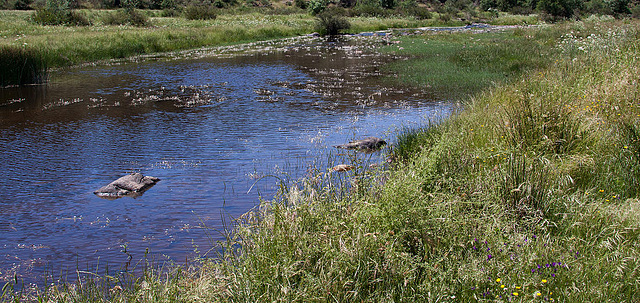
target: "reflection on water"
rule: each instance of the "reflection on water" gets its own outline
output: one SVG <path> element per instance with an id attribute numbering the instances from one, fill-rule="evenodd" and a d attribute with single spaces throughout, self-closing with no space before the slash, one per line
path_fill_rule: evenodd
<path id="1" fill-rule="evenodd" d="M 393 59 L 370 51 L 379 41 L 327 43 L 308 39 L 280 50 L 228 58 L 204 57 L 193 59 L 164 60 L 73 69 L 55 74 L 48 85 L 0 89 L 0 145 L 2 152 L 0 187 L 0 279 L 7 280 L 15 274 L 36 282 L 47 264 L 50 272 L 92 268 L 98 263 L 118 267 L 128 260 L 121 247 L 126 244 L 134 259 L 142 258 L 146 247 L 154 254 L 179 261 L 193 255 L 196 247 L 205 252 L 221 234 L 223 216 L 237 217 L 258 204 L 259 195 L 269 199 L 274 193 L 276 179 L 255 177 L 286 172 L 292 178 L 300 177 L 313 162 L 338 152 L 329 147 L 356 138 L 374 135 L 393 141 L 393 131 L 400 127 L 423 122 L 425 117 L 447 115 L 450 105 L 429 100 L 427 92 L 383 86 L 378 67 Z M 93 195 L 93 191 L 130 172 L 138 172 L 160 178 L 160 182 L 136 199 L 105 200 Z"/>

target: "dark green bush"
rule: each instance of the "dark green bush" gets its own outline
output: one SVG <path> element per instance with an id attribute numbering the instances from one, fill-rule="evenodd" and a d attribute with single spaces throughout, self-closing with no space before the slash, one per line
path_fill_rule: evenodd
<path id="1" fill-rule="evenodd" d="M 176 17 L 180 15 L 182 13 L 178 10 L 173 8 L 166 8 L 162 10 L 161 16 L 164 17 Z"/>
<path id="2" fill-rule="evenodd" d="M 185 19 L 192 20 L 209 20 L 214 19 L 217 17 L 215 8 L 211 6 L 203 5 L 188 5 L 184 10 L 183 14 Z"/>
<path id="3" fill-rule="evenodd" d="M 30 10 L 31 8 L 30 6 L 32 2 L 31 0 L 17 0 L 14 5 L 14 9 L 19 10 Z"/>
<path id="4" fill-rule="evenodd" d="M 294 2 L 295 6 L 301 9 L 307 9 L 307 1 L 305 0 L 295 0 Z"/>
<path id="5" fill-rule="evenodd" d="M 445 4 L 445 7 L 452 7 L 456 9 L 457 10 L 463 10 L 467 8 L 468 7 L 473 5 L 473 2 L 470 0 L 447 0 Z"/>
<path id="6" fill-rule="evenodd" d="M 73 10 L 60 10 L 48 8 L 37 9 L 39 10 L 32 14 L 31 19 L 35 23 L 43 25 L 65 25 L 86 26 L 91 25 L 91 23 L 86 16 Z"/>
<path id="7" fill-rule="evenodd" d="M 546 15 L 548 20 L 556 20 L 564 18 L 570 18 L 576 15 L 582 8 L 583 1 L 578 0 L 539 0 L 537 4 L 537 8 L 542 14 Z"/>
<path id="8" fill-rule="evenodd" d="M 613 15 L 613 12 L 608 2 L 604 0 L 593 0 L 586 2 L 584 5 L 585 12 L 589 14 L 604 15 Z"/>
<path id="9" fill-rule="evenodd" d="M 327 1 L 325 0 L 310 0 L 308 3 L 307 8 L 310 14 L 315 15 L 319 14 L 327 8 Z"/>
<path id="10" fill-rule="evenodd" d="M 380 0 L 380 6 L 385 9 L 391 9 L 395 8 L 397 4 L 396 0 Z"/>
<path id="11" fill-rule="evenodd" d="M 401 8 L 399 11 L 400 14 L 406 16 L 412 16 L 419 20 L 424 20 L 431 19 L 432 17 L 432 13 L 425 7 L 413 6 L 415 7 Z"/>
<path id="12" fill-rule="evenodd" d="M 47 71 L 47 65 L 45 60 L 41 53 L 32 49 L 17 47 L 4 46 L 0 48 L 0 86 L 29 84 L 40 83 L 45 80 Z"/>
<path id="13" fill-rule="evenodd" d="M 631 12 L 629 8 L 630 2 L 629 0 L 612 0 L 610 1 L 609 2 L 610 8 L 613 12 L 614 16 L 618 16 L 631 14 Z"/>
<path id="14" fill-rule="evenodd" d="M 353 11 L 356 16 L 373 17 L 384 17 L 389 15 L 389 12 L 381 7 L 380 2 L 375 0 L 360 0 L 354 8 Z"/>
<path id="15" fill-rule="evenodd" d="M 337 35 L 341 33 L 341 31 L 349 29 L 351 25 L 345 16 L 334 12 L 328 11 L 317 15 L 316 17 L 318 21 L 317 27 L 318 31 L 323 35 Z"/>
<path id="16" fill-rule="evenodd" d="M 149 25 L 148 17 L 138 11 L 134 9 L 121 9 L 113 13 L 105 14 L 102 19 L 102 22 L 106 25 L 126 25 L 141 26 L 145 26 Z"/>
<path id="17" fill-rule="evenodd" d="M 631 13 L 634 18 L 640 18 L 640 4 L 633 6 L 630 9 L 630 11 Z"/>

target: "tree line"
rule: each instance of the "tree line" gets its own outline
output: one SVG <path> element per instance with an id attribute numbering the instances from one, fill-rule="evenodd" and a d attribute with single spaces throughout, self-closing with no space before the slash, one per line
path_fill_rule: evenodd
<path id="1" fill-rule="evenodd" d="M 426 19 L 431 17 L 430 12 L 436 12 L 443 14 L 453 14 L 466 11 L 505 12 L 522 15 L 537 13 L 548 19 L 578 18 L 591 15 L 610 15 L 617 18 L 631 16 L 640 18 L 640 0 L 486 0 L 283 0 L 285 5 L 292 8 L 305 10 L 314 15 L 318 14 L 328 8 L 344 8 L 356 15 L 375 16 L 384 16 L 392 14 L 401 15 L 411 15 L 421 18 Z M 181 11 L 189 7 L 231 8 L 236 7 L 260 7 L 269 8 L 274 6 L 273 0 L 0 0 L 0 9 L 11 9 L 24 10 L 39 9 L 55 6 L 70 10 L 79 8 L 98 9 L 108 9 L 127 8 L 161 10 L 174 10 Z"/>

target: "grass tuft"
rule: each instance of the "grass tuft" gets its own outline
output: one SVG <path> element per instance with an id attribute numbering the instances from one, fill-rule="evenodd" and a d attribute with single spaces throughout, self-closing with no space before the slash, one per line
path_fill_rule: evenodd
<path id="1" fill-rule="evenodd" d="M 17 85 L 36 83 L 42 83 L 46 78 L 47 64 L 40 52 L 31 48 L 23 47 L 18 47 L 4 46 L 0 48 L 0 86 Z"/>

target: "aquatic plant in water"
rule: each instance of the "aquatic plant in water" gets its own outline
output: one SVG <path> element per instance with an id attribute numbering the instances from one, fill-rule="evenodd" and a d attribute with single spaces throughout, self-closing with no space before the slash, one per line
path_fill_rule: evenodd
<path id="1" fill-rule="evenodd" d="M 20 47 L 8 46 L 4 46 L 0 48 L 0 86 L 15 85 L 20 85 L 36 83 L 41 83 L 46 79 L 47 73 L 47 64 L 41 52 L 26 46 Z"/>

